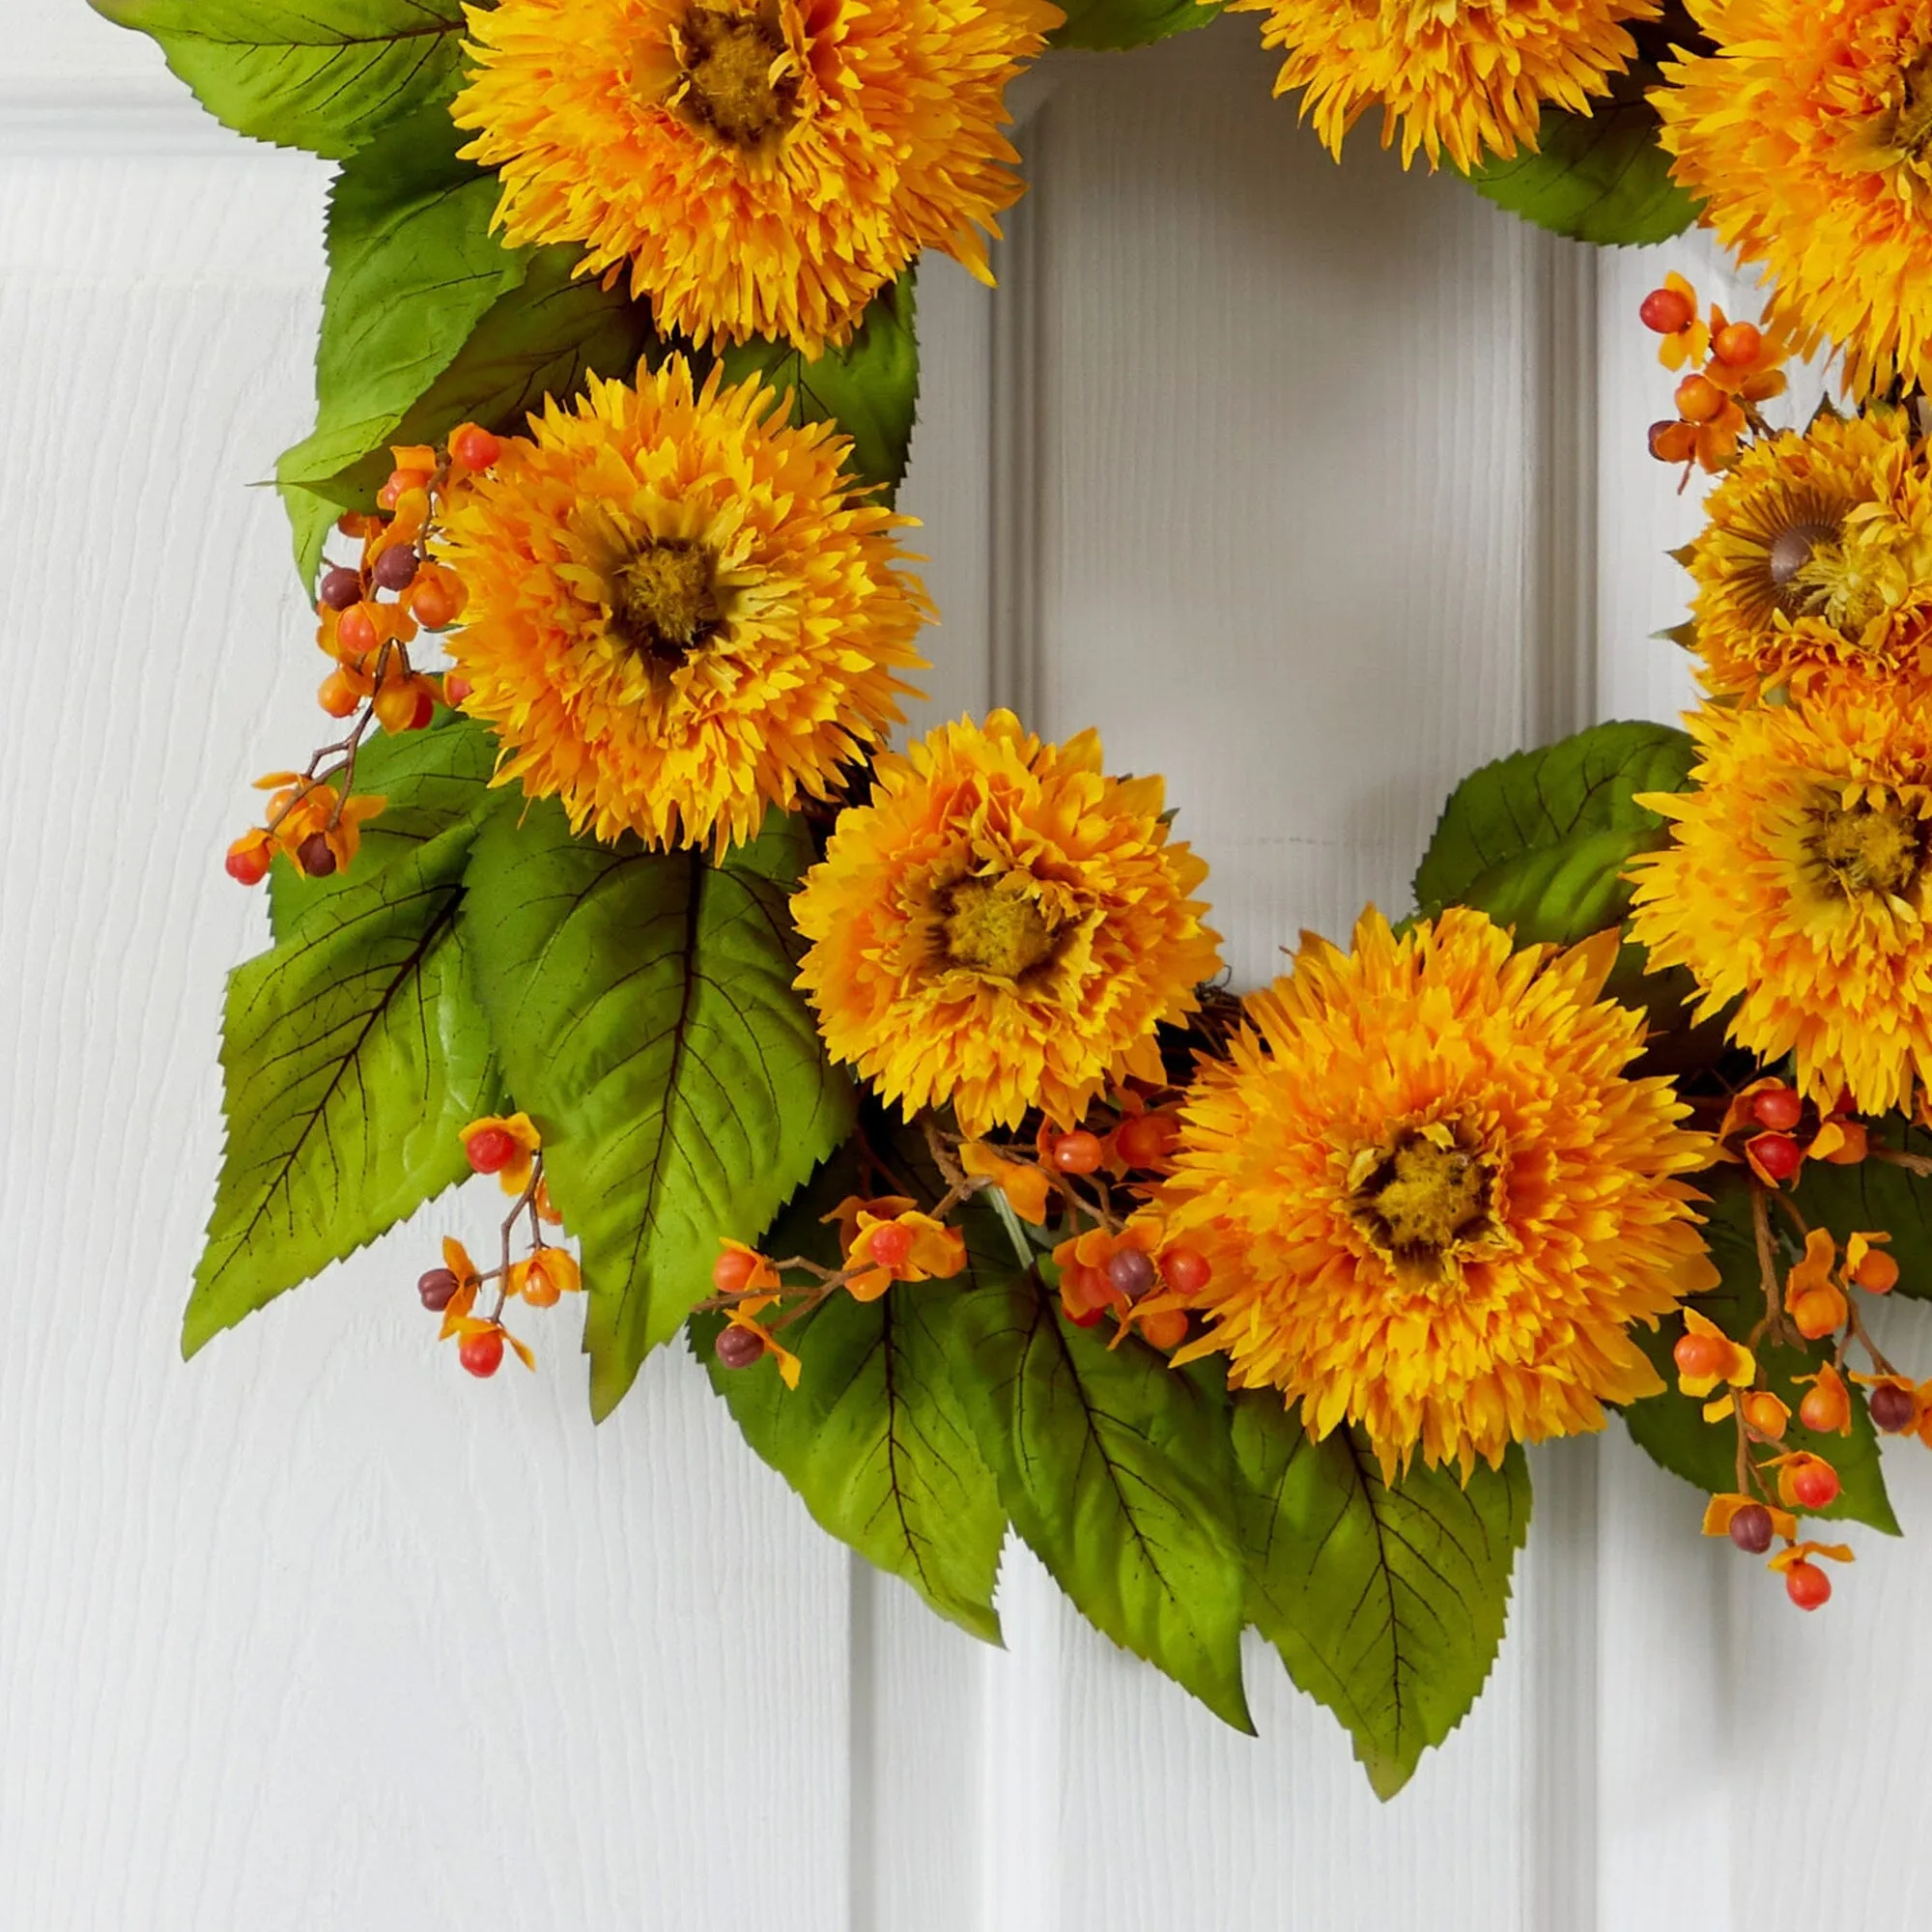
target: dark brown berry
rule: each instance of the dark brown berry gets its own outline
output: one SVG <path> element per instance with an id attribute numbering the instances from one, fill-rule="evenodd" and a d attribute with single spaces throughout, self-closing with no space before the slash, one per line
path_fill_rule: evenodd
<path id="1" fill-rule="evenodd" d="M 738 1325 L 726 1325 L 721 1332 L 715 1345 L 716 1357 L 724 1368 L 734 1370 L 746 1368 L 756 1362 L 765 1353 L 765 1344 L 760 1336 L 749 1329 Z"/>
<path id="2" fill-rule="evenodd" d="M 1105 1271 L 1110 1284 L 1130 1301 L 1138 1301 L 1154 1286 L 1155 1270 L 1149 1257 L 1138 1250 L 1122 1249 L 1111 1257 L 1105 1264 Z"/>
<path id="3" fill-rule="evenodd" d="M 320 831 L 306 837 L 298 847 L 297 856 L 298 862 L 304 874 L 313 878 L 323 878 L 330 875 L 337 869 L 338 862 L 326 835 Z"/>
<path id="4" fill-rule="evenodd" d="M 1868 1400 L 1869 1412 L 1874 1426 L 1884 1433 L 1900 1433 L 1911 1428 L 1915 1419 L 1916 1404 L 1910 1392 L 1894 1383 L 1882 1383 L 1872 1387 Z"/>
<path id="5" fill-rule="evenodd" d="M 362 589 L 359 574 L 355 569 L 338 566 L 329 569 L 322 577 L 319 589 L 320 602 L 328 608 L 340 611 L 349 609 L 361 599 Z"/>
<path id="6" fill-rule="evenodd" d="M 1735 1546 L 1746 1553 L 1762 1554 L 1769 1550 L 1774 1537 L 1774 1525 L 1770 1512 L 1763 1504 L 1749 1503 L 1739 1509 L 1731 1519 L 1728 1533 Z"/>
<path id="7" fill-rule="evenodd" d="M 444 1266 L 426 1271 L 418 1280 L 418 1291 L 423 1306 L 432 1312 L 440 1312 L 445 1309 L 457 1291 L 458 1279 L 454 1272 Z"/>
<path id="8" fill-rule="evenodd" d="M 374 582 L 383 589 L 400 591 L 408 586 L 416 574 L 419 559 L 412 546 L 400 543 L 383 552 L 376 561 L 372 573 Z"/>

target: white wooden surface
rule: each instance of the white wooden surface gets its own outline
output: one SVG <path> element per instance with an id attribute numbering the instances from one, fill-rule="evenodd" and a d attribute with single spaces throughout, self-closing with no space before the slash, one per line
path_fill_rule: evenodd
<path id="1" fill-rule="evenodd" d="M 213 1037 L 223 970 L 261 942 L 260 908 L 217 871 L 250 777 L 309 740 L 316 671 L 272 498 L 246 489 L 303 427 L 320 281 L 321 164 L 239 143 L 195 115 L 147 48 L 63 0 L 0 0 L 0 510 L 12 540 L 0 632 L 10 749 L 0 776 L 0 1204 L 13 1285 L 0 1340 L 0 1926 L 5 1932 L 678 1928 L 678 1932 L 1792 1932 L 1923 1920 L 1932 1893 L 1913 1771 L 1931 1685 L 1915 1626 L 1932 1562 L 1932 1471 L 1918 1453 L 1889 1458 L 1908 1547 L 1870 1537 L 1828 1613 L 1802 1621 L 1768 1580 L 1694 1539 L 1695 1501 L 1616 1439 L 1538 1456 L 1539 1519 L 1501 1665 L 1479 1710 L 1392 1807 L 1374 1803 L 1332 1722 L 1253 1650 L 1258 1742 L 1237 1738 L 1079 1623 L 1022 1551 L 1005 1573 L 1006 1653 L 980 1650 L 827 1543 L 739 1441 L 688 1359 L 661 1355 L 612 1423 L 590 1431 L 571 1348 L 547 1336 L 541 1378 L 472 1386 L 432 1347 L 410 1286 L 437 1234 L 483 1204 L 449 1202 L 181 1367 L 174 1335 L 219 1145 Z M 1049 732 L 1100 724 L 1116 768 L 1166 771 L 1245 984 L 1307 923 L 1340 934 L 1369 896 L 1395 908 L 1447 784 L 1477 760 L 1603 715 L 1669 715 L 1689 688 L 1658 630 L 1682 608 L 1664 547 L 1691 519 L 1640 447 L 1668 389 L 1628 319 L 1641 290 L 1698 247 L 1597 259 L 1532 236 L 1449 182 L 1404 177 L 1361 140 L 1339 173 L 1278 102 L 1247 22 L 1149 53 L 1055 62 L 1026 137 L 1032 185 L 992 298 L 942 264 L 923 287 L 927 388 L 907 504 L 923 516 L 939 605 L 931 714 L 1015 700 Z"/>

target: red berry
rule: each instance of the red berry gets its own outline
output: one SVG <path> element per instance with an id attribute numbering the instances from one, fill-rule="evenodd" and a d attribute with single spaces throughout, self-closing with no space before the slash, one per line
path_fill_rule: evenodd
<path id="1" fill-rule="evenodd" d="M 895 1271 L 904 1264 L 909 1258 L 915 1237 L 914 1231 L 895 1222 L 879 1225 L 872 1230 L 867 1243 L 871 1260 L 878 1265 Z"/>
<path id="2" fill-rule="evenodd" d="M 319 587 L 319 600 L 321 604 L 339 612 L 349 609 L 361 599 L 362 589 L 359 573 L 351 567 L 335 566 L 324 573 Z"/>
<path id="3" fill-rule="evenodd" d="M 1803 1151 L 1796 1140 L 1784 1133 L 1763 1133 L 1747 1142 L 1747 1151 L 1763 1173 L 1774 1181 L 1783 1181 L 1797 1173 L 1803 1162 Z"/>
<path id="4" fill-rule="evenodd" d="M 719 1293 L 737 1294 L 745 1289 L 756 1265 L 756 1258 L 752 1254 L 736 1249 L 726 1248 L 717 1257 L 711 1271 L 712 1284 Z"/>
<path id="5" fill-rule="evenodd" d="M 766 1348 L 763 1338 L 750 1328 L 728 1323 L 720 1333 L 715 1344 L 714 1352 L 721 1365 L 727 1369 L 736 1370 L 750 1367 L 764 1355 Z"/>
<path id="6" fill-rule="evenodd" d="M 1829 1434 L 1838 1431 L 1847 1419 L 1849 1408 L 1848 1400 L 1841 1390 L 1823 1385 L 1814 1385 L 1800 1404 L 1799 1419 L 1804 1428 L 1818 1434 Z"/>
<path id="7" fill-rule="evenodd" d="M 465 1143 L 466 1155 L 472 1170 L 480 1174 L 489 1175 L 497 1173 L 515 1159 L 520 1150 L 518 1141 L 508 1130 L 498 1127 L 488 1127 L 469 1136 Z"/>
<path id="8" fill-rule="evenodd" d="M 1161 1258 L 1161 1267 L 1170 1286 L 1178 1293 L 1189 1295 L 1200 1293 L 1211 1276 L 1211 1265 L 1197 1250 L 1183 1246 L 1168 1249 Z"/>
<path id="9" fill-rule="evenodd" d="M 1727 399 L 1723 391 L 1702 375 L 1692 374 L 1685 377 L 1676 387 L 1674 398 L 1681 415 L 1687 421 L 1699 424 L 1712 421 L 1723 412 Z"/>
<path id="10" fill-rule="evenodd" d="M 1756 1120 L 1763 1127 L 1781 1133 L 1787 1133 L 1798 1125 L 1803 1113 L 1803 1103 L 1800 1095 L 1792 1089 L 1780 1086 L 1766 1089 L 1752 1096 L 1751 1111 Z"/>
<path id="11" fill-rule="evenodd" d="M 1769 1510 L 1762 1504 L 1750 1503 L 1740 1508 L 1732 1518 L 1728 1529 L 1730 1538 L 1739 1549 L 1751 1554 L 1762 1554 L 1769 1550 L 1774 1537 L 1774 1523 Z"/>
<path id="12" fill-rule="evenodd" d="M 425 728 L 435 716 L 436 700 L 430 688 L 425 684 L 418 687 L 414 710 L 406 727 L 412 730 Z"/>
<path id="13" fill-rule="evenodd" d="M 1696 1333 L 1688 1333 L 1678 1340 L 1673 1349 L 1673 1360 L 1683 1377 L 1694 1378 L 1720 1374 L 1727 1358 L 1728 1351 L 1721 1338 Z"/>
<path id="14" fill-rule="evenodd" d="M 1832 1584 L 1826 1574 L 1810 1562 L 1799 1561 L 1785 1570 L 1785 1585 L 1789 1599 L 1799 1608 L 1809 1611 L 1822 1606 L 1832 1596 Z"/>
<path id="15" fill-rule="evenodd" d="M 296 859 L 304 875 L 313 878 L 323 878 L 332 875 L 338 867 L 338 860 L 326 835 L 319 831 L 305 838 L 297 848 Z"/>
<path id="16" fill-rule="evenodd" d="M 1806 1511 L 1815 1512 L 1830 1507 L 1840 1493 L 1841 1485 L 1836 1470 L 1821 1460 L 1815 1460 L 1799 1465 L 1791 1474 L 1791 1492 L 1798 1504 Z"/>
<path id="17" fill-rule="evenodd" d="M 346 673 L 338 668 L 323 680 L 318 691 L 318 701 L 327 714 L 335 719 L 346 719 L 359 708 L 361 696 Z"/>
<path id="18" fill-rule="evenodd" d="M 1055 1166 L 1065 1173 L 1080 1175 L 1093 1174 L 1102 1165 L 1105 1151 L 1097 1137 L 1084 1130 L 1075 1130 L 1060 1137 L 1053 1145 L 1052 1159 Z"/>
<path id="19" fill-rule="evenodd" d="M 336 639 L 342 648 L 354 655 L 362 656 L 377 648 L 380 639 L 376 624 L 366 604 L 357 603 L 342 612 L 337 624 Z"/>
<path id="20" fill-rule="evenodd" d="M 423 1306 L 432 1312 L 441 1312 L 453 1297 L 459 1285 L 457 1276 L 449 1268 L 444 1267 L 430 1270 L 419 1276 L 418 1291 Z"/>
<path id="21" fill-rule="evenodd" d="M 453 708 L 462 705 L 474 689 L 472 681 L 454 671 L 443 674 L 443 695 L 445 703 Z"/>
<path id="22" fill-rule="evenodd" d="M 1675 289 L 1660 287 L 1646 296 L 1639 308 L 1640 321 L 1655 332 L 1665 335 L 1676 333 L 1688 327 L 1694 317 L 1695 310 L 1688 298 Z"/>
<path id="23" fill-rule="evenodd" d="M 1106 1264 L 1105 1272 L 1110 1285 L 1130 1301 L 1138 1301 L 1154 1287 L 1156 1277 L 1153 1264 L 1146 1254 L 1134 1249 L 1122 1249 L 1111 1257 Z"/>
<path id="24" fill-rule="evenodd" d="M 251 887 L 260 883 L 270 870 L 270 858 L 269 848 L 248 845 L 230 848 L 224 859 L 224 868 L 230 877 L 242 885 Z"/>
<path id="25" fill-rule="evenodd" d="M 459 1346 L 459 1357 L 464 1370 L 480 1378 L 487 1378 L 495 1375 L 500 1366 L 504 1352 L 504 1342 L 501 1329 L 491 1327 L 464 1337 Z"/>
<path id="26" fill-rule="evenodd" d="M 1073 1324 L 1083 1328 L 1091 1328 L 1099 1322 L 1102 1318 L 1103 1310 L 1099 1305 L 1075 1309 L 1063 1298 L 1063 1312 Z"/>
<path id="27" fill-rule="evenodd" d="M 1755 361 L 1762 350 L 1763 342 L 1761 331 L 1749 323 L 1740 322 L 1729 325 L 1718 333 L 1713 342 L 1713 349 L 1718 359 L 1733 367 L 1745 367 Z"/>
<path id="28" fill-rule="evenodd" d="M 1882 1383 L 1872 1388 L 1868 1400 L 1869 1412 L 1874 1426 L 1885 1433 L 1900 1433 L 1912 1427 L 1916 1412 L 1916 1404 L 1912 1393 L 1893 1383 Z"/>
<path id="29" fill-rule="evenodd" d="M 1083 1264 L 1077 1264 L 1067 1270 L 1063 1279 L 1063 1299 L 1095 1314 L 1112 1305 L 1114 1297 L 1112 1284 L 1106 1270 Z"/>
<path id="30" fill-rule="evenodd" d="M 1153 1168 L 1166 1159 L 1179 1134 L 1178 1124 L 1170 1114 L 1147 1113 L 1125 1118 L 1115 1130 L 1114 1143 L 1120 1158 L 1131 1168 Z"/>
<path id="31" fill-rule="evenodd" d="M 377 503 L 382 509 L 390 510 L 395 508 L 403 495 L 414 489 L 426 489 L 433 479 L 430 472 L 412 468 L 398 468 L 392 471 L 377 495 Z"/>
<path id="32" fill-rule="evenodd" d="M 467 425 L 457 431 L 450 444 L 451 454 L 457 463 L 469 469 L 484 469 L 494 466 L 500 454 L 500 440 L 494 435 L 477 425 Z"/>

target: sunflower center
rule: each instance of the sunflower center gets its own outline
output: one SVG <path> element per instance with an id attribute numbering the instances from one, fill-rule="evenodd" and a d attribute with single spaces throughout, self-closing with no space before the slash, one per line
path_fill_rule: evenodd
<path id="1" fill-rule="evenodd" d="M 1856 640 L 1870 623 L 1894 606 L 1910 586 L 1894 546 L 1885 542 L 1847 544 L 1838 540 L 1838 532 L 1804 523 L 1783 531 L 1774 545 L 1770 568 L 1776 583 L 1781 560 L 1788 568 L 1780 586 L 1786 610 L 1821 618 L 1851 640 Z M 1791 540 L 1780 560 L 1776 545 Z"/>
<path id="2" fill-rule="evenodd" d="M 1398 1261 L 1434 1268 L 1458 1247 L 1490 1231 L 1493 1172 L 1481 1156 L 1445 1128 L 1406 1130 L 1386 1148 L 1371 1151 L 1372 1163 L 1350 1196 L 1350 1212 L 1378 1249 Z"/>
<path id="3" fill-rule="evenodd" d="M 746 12 L 695 4 L 685 13 L 678 34 L 684 87 L 678 106 L 689 123 L 725 144 L 745 149 L 757 149 L 783 131 L 797 110 L 798 79 L 786 65 L 787 45 L 774 9 Z"/>
<path id="4" fill-rule="evenodd" d="M 1895 803 L 1875 806 L 1862 801 L 1848 808 L 1834 804 L 1820 810 L 1811 843 L 1813 854 L 1848 897 L 1862 895 L 1901 898 L 1916 885 L 1926 864 L 1925 827 L 1918 815 Z"/>
<path id="5" fill-rule="evenodd" d="M 611 582 L 611 627 L 628 646 L 656 663 L 676 667 L 724 628 L 724 615 L 716 592 L 714 556 L 703 545 L 691 541 L 648 539 L 616 566 Z"/>
<path id="6" fill-rule="evenodd" d="M 1932 48 L 1922 52 L 1902 70 L 1903 100 L 1898 109 L 1892 135 L 1892 145 L 1914 160 L 1920 159 L 1932 138 Z"/>
<path id="7" fill-rule="evenodd" d="M 1001 881 L 967 877 L 952 887 L 944 899 L 942 918 L 943 944 L 947 963 L 988 977 L 1016 981 L 1050 961 L 1057 951 L 1057 925 L 1032 896 L 1004 888 Z"/>

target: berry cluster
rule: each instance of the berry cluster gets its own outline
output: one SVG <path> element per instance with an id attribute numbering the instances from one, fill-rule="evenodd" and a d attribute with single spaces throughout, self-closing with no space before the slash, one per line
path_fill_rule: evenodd
<path id="1" fill-rule="evenodd" d="M 1685 371 L 1675 389 L 1676 416 L 1651 425 L 1649 450 L 1661 462 L 1683 466 L 1686 484 L 1693 465 L 1712 474 L 1730 466 L 1747 432 L 1762 435 L 1770 430 L 1756 406 L 1782 393 L 1787 385 L 1783 367 L 1793 351 L 1782 335 L 1747 322 L 1733 322 L 1714 303 L 1707 319 L 1700 319 L 1696 291 L 1683 276 L 1672 273 L 1645 298 L 1638 312 L 1645 327 L 1663 338 L 1659 358 L 1668 370 Z"/>
<path id="2" fill-rule="evenodd" d="M 317 643 L 335 663 L 318 690 L 319 703 L 332 719 L 351 721 L 342 738 L 317 749 L 304 772 L 270 774 L 257 784 L 273 792 L 264 825 L 252 828 L 229 846 L 224 867 L 244 886 L 261 883 L 277 849 L 307 877 L 326 877 L 350 865 L 358 846 L 358 824 L 381 810 L 382 800 L 352 797 L 357 753 L 372 724 L 391 733 L 422 728 L 433 719 L 439 698 L 454 706 L 467 695 L 467 685 L 453 674 L 439 679 L 414 668 L 409 648 L 422 631 L 440 632 L 461 616 L 464 583 L 446 565 L 427 560 L 440 504 L 450 488 L 497 462 L 499 439 L 471 423 L 453 432 L 446 455 L 425 445 L 393 448 L 395 468 L 378 495 L 376 512 L 350 512 L 339 519 L 338 530 L 361 543 L 359 562 L 327 567 L 319 583 Z"/>

